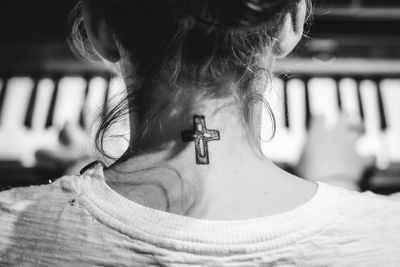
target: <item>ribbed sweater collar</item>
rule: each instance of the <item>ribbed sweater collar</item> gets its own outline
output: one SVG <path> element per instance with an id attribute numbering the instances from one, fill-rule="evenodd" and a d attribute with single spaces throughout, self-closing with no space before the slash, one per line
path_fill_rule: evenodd
<path id="1" fill-rule="evenodd" d="M 112 228 L 137 239 L 167 248 L 171 247 L 199 252 L 204 250 L 208 252 L 227 251 L 236 253 L 243 250 L 274 249 L 290 244 L 304 237 L 309 236 L 332 223 L 339 217 L 337 207 L 344 190 L 319 182 L 317 192 L 309 201 L 294 209 L 274 215 L 242 220 L 230 220 L 223 221 L 198 219 L 174 214 L 146 207 L 127 199 L 113 190 L 106 184 L 102 165 L 98 164 L 85 171 L 80 179 L 76 179 L 75 184 L 76 190 L 80 192 L 81 198 L 88 209 L 98 220 Z"/>

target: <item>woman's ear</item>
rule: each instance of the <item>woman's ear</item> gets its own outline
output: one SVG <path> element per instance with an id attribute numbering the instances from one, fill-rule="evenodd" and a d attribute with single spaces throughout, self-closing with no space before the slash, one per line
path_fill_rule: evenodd
<path id="1" fill-rule="evenodd" d="M 275 40 L 274 47 L 275 54 L 277 58 L 283 58 L 287 56 L 297 45 L 303 36 L 305 20 L 306 20 L 307 8 L 306 0 L 301 0 L 298 4 L 295 10 L 286 14 L 283 21 L 283 24 L 278 35 L 277 39 Z"/>
<path id="2" fill-rule="evenodd" d="M 117 43 L 114 37 L 113 33 L 107 24 L 100 9 L 96 0 L 83 0 L 83 14 L 84 22 L 87 34 L 90 41 L 97 53 L 106 60 L 114 63 L 120 60 L 120 55 Z"/>

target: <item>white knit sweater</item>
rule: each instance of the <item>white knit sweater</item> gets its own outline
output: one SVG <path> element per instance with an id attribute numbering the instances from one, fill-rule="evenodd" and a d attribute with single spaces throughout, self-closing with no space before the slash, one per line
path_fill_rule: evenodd
<path id="1" fill-rule="evenodd" d="M 242 266 L 400 266 L 400 203 L 395 200 L 395 196 L 385 197 L 369 193 L 358 193 L 319 183 L 317 192 L 313 198 L 298 208 L 276 215 L 246 220 L 226 221 L 217 221 L 194 219 L 147 208 L 124 198 L 108 187 L 104 180 L 102 168 L 98 165 L 81 176 L 63 177 L 51 185 L 14 189 L 0 193 L 0 266 Z"/>

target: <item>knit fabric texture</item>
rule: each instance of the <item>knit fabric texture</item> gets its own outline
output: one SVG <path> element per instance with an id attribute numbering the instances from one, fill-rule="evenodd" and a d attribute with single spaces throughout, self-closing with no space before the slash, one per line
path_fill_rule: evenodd
<path id="1" fill-rule="evenodd" d="M 370 192 L 362 193 L 350 191 L 319 182 L 316 194 L 307 202 L 292 210 L 274 215 L 246 220 L 220 221 L 196 219 L 148 208 L 125 198 L 114 191 L 106 184 L 102 166 L 98 164 L 79 176 L 65 176 L 50 185 L 11 189 L 0 193 L 0 266 L 241 266 L 400 266 L 400 195 L 382 196 Z"/>

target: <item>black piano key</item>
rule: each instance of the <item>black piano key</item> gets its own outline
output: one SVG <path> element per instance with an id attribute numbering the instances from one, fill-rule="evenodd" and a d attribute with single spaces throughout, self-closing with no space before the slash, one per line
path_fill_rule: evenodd
<path id="1" fill-rule="evenodd" d="M 384 106 L 382 94 L 380 84 L 380 80 L 375 80 L 377 93 L 378 108 L 379 112 L 380 122 L 380 128 L 383 132 L 384 131 L 387 129 L 387 121 Z"/>
<path id="2" fill-rule="evenodd" d="M 79 117 L 79 124 L 81 128 L 86 129 L 87 127 L 87 122 L 85 121 L 85 117 L 86 105 L 89 91 L 90 85 L 90 79 L 88 76 L 85 80 L 86 82 L 86 86 L 84 94 L 84 99 L 82 103 L 81 111 Z"/>
<path id="3" fill-rule="evenodd" d="M 53 124 L 54 115 L 56 103 L 57 102 L 58 92 L 59 80 L 58 78 L 54 80 L 55 86 L 54 85 L 54 90 L 52 95 L 49 109 L 45 125 L 45 128 L 48 128 L 52 126 Z"/>
<path id="4" fill-rule="evenodd" d="M 340 90 L 340 79 L 338 78 L 334 78 L 336 87 L 336 89 L 337 103 L 339 111 L 342 112 L 343 110 L 342 98 Z"/>
<path id="5" fill-rule="evenodd" d="M 365 125 L 365 120 L 364 109 L 362 99 L 360 84 L 360 79 L 358 79 L 356 80 L 357 86 L 357 91 L 356 89 L 357 95 L 357 100 L 359 109 L 359 113 L 361 121 L 363 128 Z"/>
<path id="6" fill-rule="evenodd" d="M 311 122 L 312 117 L 311 113 L 310 100 L 308 84 L 309 82 L 309 78 L 304 78 L 303 81 L 305 86 L 304 89 L 305 89 L 304 93 L 305 99 L 304 98 L 305 104 L 305 126 L 307 130 L 309 129 Z"/>
<path id="7" fill-rule="evenodd" d="M 28 128 L 32 128 L 33 115 L 34 113 L 35 105 L 37 96 L 38 86 L 38 79 L 35 79 L 33 88 L 31 94 L 28 104 L 28 106 L 25 118 L 24 125 Z"/>
<path id="8" fill-rule="evenodd" d="M 284 116 L 285 126 L 288 130 L 290 127 L 289 108 L 288 101 L 288 92 L 287 83 L 287 79 L 285 79 L 284 81 L 283 79 L 284 88 L 283 86 L 284 100 Z"/>
<path id="9" fill-rule="evenodd" d="M 2 84 L 2 88 L 1 88 L 2 90 L 0 92 L 0 123 L 1 125 L 2 111 L 4 106 L 6 93 L 7 91 L 8 85 L 7 87 L 8 79 L 4 79 Z"/>

